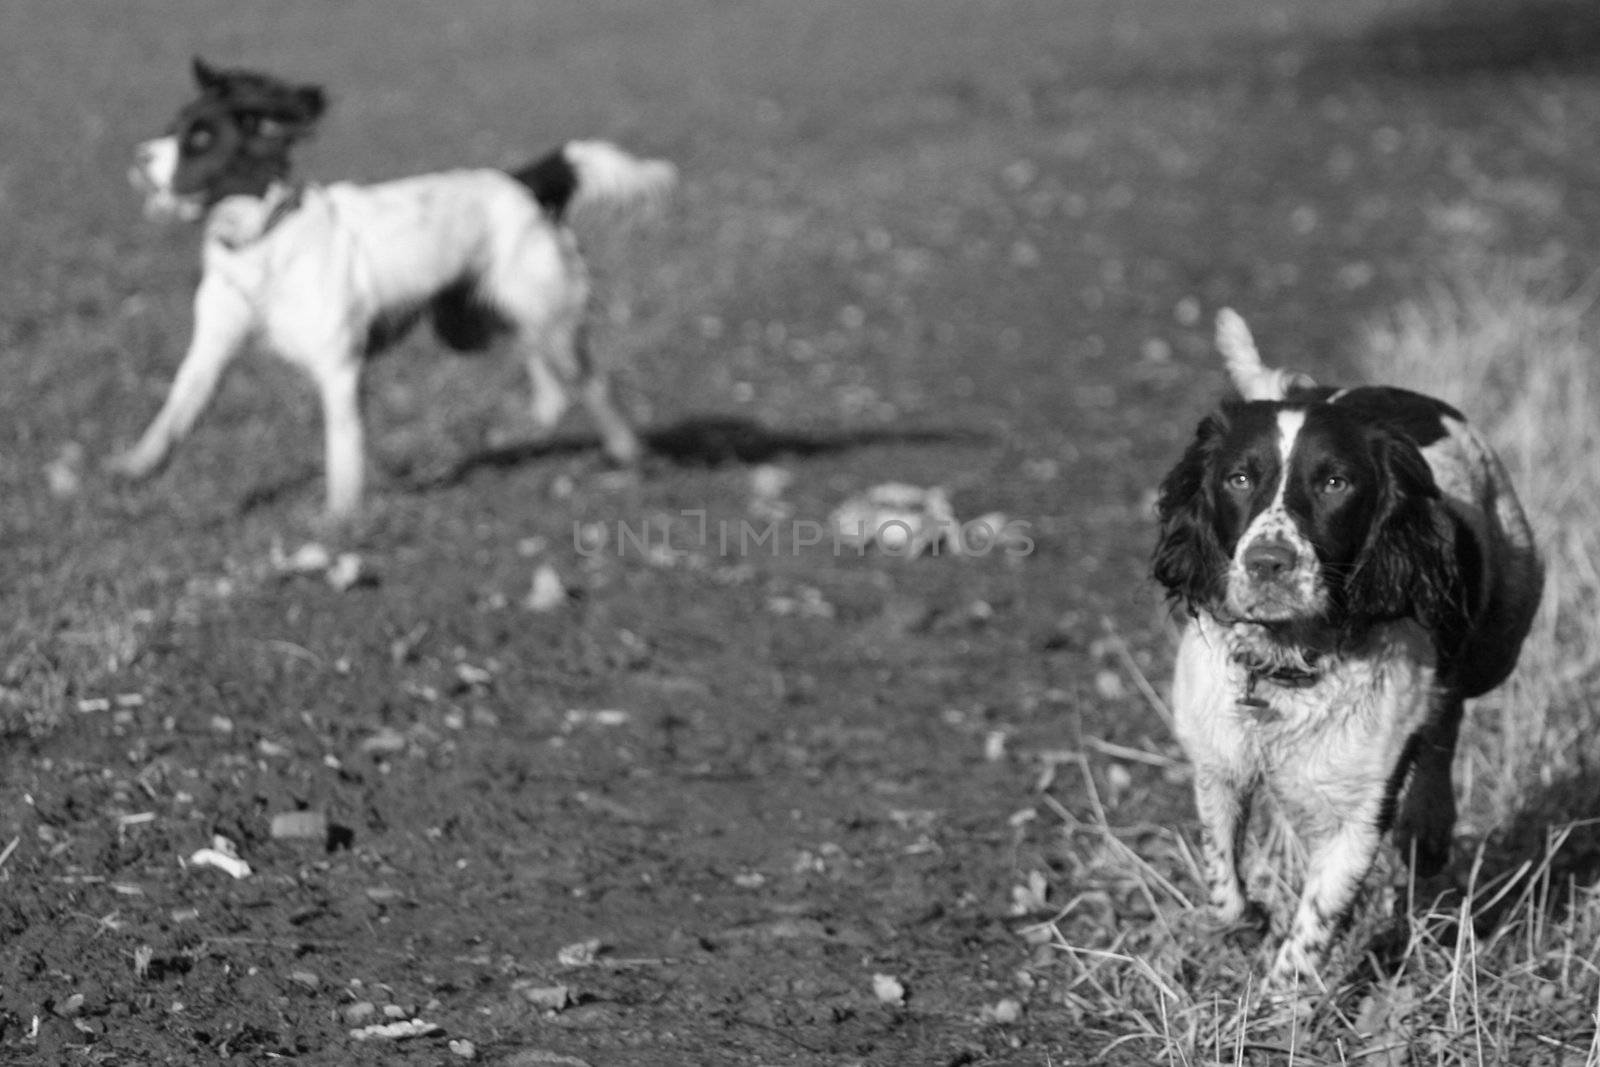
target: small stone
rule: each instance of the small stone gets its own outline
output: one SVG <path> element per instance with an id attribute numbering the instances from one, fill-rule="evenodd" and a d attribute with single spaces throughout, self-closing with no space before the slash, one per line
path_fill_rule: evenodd
<path id="1" fill-rule="evenodd" d="M 565 946 L 558 951 L 557 958 L 562 965 L 570 967 L 579 967 L 592 966 L 597 960 L 602 948 L 602 942 L 596 938 L 592 938 Z"/>
<path id="2" fill-rule="evenodd" d="M 1100 697 L 1109 700 L 1116 700 L 1124 698 L 1127 694 L 1125 685 L 1121 676 L 1118 672 L 1108 669 L 1103 669 L 1095 673 L 1094 682 L 1096 691 Z"/>
<path id="3" fill-rule="evenodd" d="M 889 1004 L 898 1005 L 903 1005 L 906 997 L 906 990 L 903 984 L 897 979 L 889 975 L 879 973 L 874 975 L 872 981 L 874 994 L 879 1001 Z"/>
<path id="4" fill-rule="evenodd" d="M 522 604 L 527 610 L 537 613 L 548 613 L 566 604 L 568 597 L 568 592 L 560 576 L 553 566 L 545 562 L 535 569 L 530 590 Z"/>
<path id="5" fill-rule="evenodd" d="M 278 570 L 290 573 L 304 573 L 325 572 L 333 563 L 332 553 L 320 543 L 312 542 L 300 546 L 294 553 L 284 556 L 274 545 L 273 564 Z"/>
<path id="6" fill-rule="evenodd" d="M 795 480 L 792 472 L 780 466 L 769 464 L 763 464 L 750 471 L 750 486 L 752 494 L 759 499 L 774 500 L 780 497 Z"/>
<path id="7" fill-rule="evenodd" d="M 395 754 L 404 750 L 408 743 L 405 736 L 393 728 L 386 727 L 377 731 L 363 740 L 359 746 L 360 751 L 366 754 L 379 756 Z"/>
<path id="8" fill-rule="evenodd" d="M 326 572 L 326 579 L 333 588 L 340 591 L 346 591 L 360 584 L 368 584 L 371 580 L 370 572 L 366 571 L 361 555 L 354 553 L 341 553 Z"/>
<path id="9" fill-rule="evenodd" d="M 996 762 L 1004 758 L 1008 736 L 1004 730 L 991 730 L 986 733 L 984 741 L 984 759 L 989 762 Z"/>
<path id="10" fill-rule="evenodd" d="M 328 832 L 328 822 L 325 814 L 317 811 L 301 810 L 303 811 L 281 812 L 273 815 L 270 825 L 270 835 L 275 839 L 286 840 L 309 840 L 322 841 L 326 839 Z"/>
<path id="11" fill-rule="evenodd" d="M 561 985 L 542 987 L 524 987 L 520 989 L 521 996 L 530 1004 L 539 1009 L 560 1012 L 572 1003 L 572 999 L 569 987 Z"/>
<path id="12" fill-rule="evenodd" d="M 78 495 L 82 485 L 81 471 L 83 463 L 84 451 L 82 445 L 76 442 L 67 442 L 62 447 L 56 458 L 45 467 L 46 479 L 51 495 L 63 499 Z"/>
<path id="13" fill-rule="evenodd" d="M 619 709 L 569 709 L 565 714 L 565 722 L 570 726 L 594 725 L 611 727 L 627 725 L 631 720 L 631 714 L 625 710 Z"/>
<path id="14" fill-rule="evenodd" d="M 214 834 L 212 847 L 197 850 L 189 857 L 188 862 L 191 866 L 204 867 L 212 867 L 224 871 L 237 880 L 247 877 L 251 874 L 251 868 L 247 863 L 238 857 L 235 846 L 227 838 Z"/>
<path id="15" fill-rule="evenodd" d="M 377 1010 L 375 1005 L 368 1001 L 359 1001 L 346 1007 L 343 1012 L 343 1017 L 347 1025 L 358 1025 L 373 1017 Z"/>
<path id="16" fill-rule="evenodd" d="M 404 1040 L 409 1038 L 430 1036 L 441 1032 L 441 1028 L 435 1024 L 420 1019 L 396 1020 L 386 1024 L 374 1024 L 366 1027 L 350 1030 L 350 1036 L 357 1041 L 376 1040 Z"/>

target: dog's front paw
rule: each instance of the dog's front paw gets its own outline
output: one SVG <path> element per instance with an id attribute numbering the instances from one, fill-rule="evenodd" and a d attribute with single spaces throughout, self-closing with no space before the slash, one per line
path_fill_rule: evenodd
<path id="1" fill-rule="evenodd" d="M 132 481 L 141 480 L 150 476 L 160 465 L 160 460 L 151 458 L 137 449 L 132 449 L 112 455 L 104 460 L 102 467 L 106 474 L 116 479 Z"/>
<path id="2" fill-rule="evenodd" d="M 1322 948 L 1292 935 L 1284 941 L 1276 955 L 1263 989 L 1264 994 L 1272 1000 L 1282 1002 L 1296 1001 L 1326 992 L 1326 987 L 1317 970 L 1324 954 Z"/>
<path id="3" fill-rule="evenodd" d="M 1224 912 L 1214 907 L 1197 908 L 1189 913 L 1183 927 L 1189 937 L 1199 942 L 1252 952 L 1264 941 L 1270 931 L 1270 919 L 1266 909 L 1251 900 L 1237 912 Z"/>
<path id="4" fill-rule="evenodd" d="M 1229 925 L 1241 922 L 1250 911 L 1253 905 L 1246 895 L 1242 884 L 1232 867 L 1215 869 L 1211 874 L 1208 896 L 1211 916 L 1218 924 Z"/>
<path id="5" fill-rule="evenodd" d="M 608 435 L 604 442 L 604 452 L 609 463 L 616 468 L 626 470 L 638 469 L 644 454 L 644 449 L 637 437 L 630 432 L 623 434 Z"/>

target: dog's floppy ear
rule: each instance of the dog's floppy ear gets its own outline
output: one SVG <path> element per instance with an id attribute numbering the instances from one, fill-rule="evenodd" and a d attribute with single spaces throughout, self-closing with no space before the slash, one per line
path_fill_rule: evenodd
<path id="1" fill-rule="evenodd" d="M 1198 426 L 1195 438 L 1160 485 L 1157 504 L 1159 531 L 1152 569 L 1155 579 L 1163 586 L 1170 600 L 1183 603 L 1190 612 L 1214 602 L 1220 594 L 1229 561 L 1217 536 L 1215 524 L 1213 458 L 1228 425 L 1225 412 L 1207 416 Z"/>
<path id="2" fill-rule="evenodd" d="M 1440 503 L 1440 492 L 1425 459 L 1414 443 L 1384 429 L 1374 433 L 1370 445 L 1383 483 L 1368 538 L 1355 561 L 1344 587 L 1344 609 L 1354 619 L 1414 618 L 1445 635 L 1462 633 L 1468 621 L 1464 585 L 1459 566 L 1452 522 Z"/>

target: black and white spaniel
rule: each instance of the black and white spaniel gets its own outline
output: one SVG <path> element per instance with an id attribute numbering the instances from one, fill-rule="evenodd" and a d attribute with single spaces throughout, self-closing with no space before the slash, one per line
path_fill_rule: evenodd
<path id="1" fill-rule="evenodd" d="M 584 329 L 590 290 L 585 264 L 563 216 L 584 203 L 638 204 L 661 196 L 675 181 L 675 169 L 665 162 L 640 160 L 603 141 L 570 141 L 515 174 L 487 168 L 452 170 L 371 185 L 312 185 L 290 180 L 290 149 L 313 129 L 326 107 L 322 89 L 247 71 L 215 69 L 197 59 L 193 67 L 201 95 L 181 110 L 168 135 L 140 144 L 130 178 L 145 195 L 148 215 L 205 221 L 202 277 L 195 299 L 192 339 L 164 405 L 134 447 L 110 461 L 111 472 L 135 478 L 157 471 L 203 412 L 229 362 L 253 339 L 309 373 L 318 386 L 325 421 L 328 512 L 352 513 L 362 496 L 364 468 L 360 381 L 365 361 L 426 317 L 445 345 L 472 351 L 504 338 L 524 361 L 534 389 L 532 416 L 541 429 L 555 425 L 575 392 L 599 428 L 607 451 L 617 462 L 631 462 L 641 451 L 637 437 L 613 404 L 604 365 L 587 352 Z"/>
<path id="2" fill-rule="evenodd" d="M 1269 989 L 1282 993 L 1315 979 L 1318 964 L 1374 861 L 1384 831 L 1394 827 L 1397 845 L 1425 875 L 1447 862 L 1455 813 L 1450 769 L 1464 702 L 1501 684 L 1514 666 L 1541 596 L 1543 566 L 1503 465 L 1459 412 L 1439 400 L 1393 387 L 1331 389 L 1263 367 L 1241 319 L 1226 311 L 1219 318 L 1218 341 L 1242 396 L 1201 422 L 1194 440 L 1160 486 L 1154 576 L 1190 615 L 1177 654 L 1172 699 L 1179 737 L 1192 763 L 1211 901 L 1224 922 L 1239 921 L 1248 907 L 1239 863 L 1253 792 L 1269 788 L 1295 823 L 1310 852 L 1302 898 L 1269 977 Z"/>

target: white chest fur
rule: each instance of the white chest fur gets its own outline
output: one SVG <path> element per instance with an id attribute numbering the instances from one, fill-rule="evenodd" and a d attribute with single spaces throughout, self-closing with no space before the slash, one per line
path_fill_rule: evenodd
<path id="1" fill-rule="evenodd" d="M 1322 656 L 1317 677 L 1302 684 L 1280 684 L 1251 674 L 1235 657 L 1237 634 L 1204 613 L 1189 623 L 1180 644 L 1172 694 L 1179 738 L 1198 772 L 1218 773 L 1247 789 L 1257 782 L 1269 788 L 1299 824 L 1314 835 L 1330 830 L 1368 800 L 1373 790 L 1386 790 L 1409 739 L 1428 716 L 1434 682 L 1434 652 L 1426 631 L 1415 622 L 1403 621 L 1376 626 L 1359 645 Z"/>

